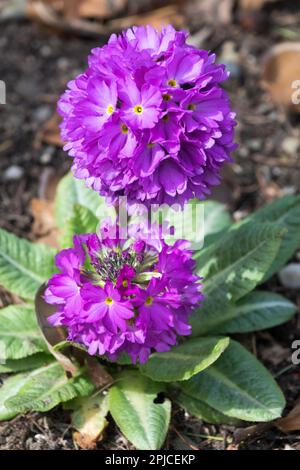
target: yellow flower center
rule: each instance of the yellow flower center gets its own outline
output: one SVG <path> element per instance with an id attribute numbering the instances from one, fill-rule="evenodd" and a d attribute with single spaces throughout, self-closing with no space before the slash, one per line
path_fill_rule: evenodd
<path id="1" fill-rule="evenodd" d="M 111 297 L 107 297 L 105 300 L 105 303 L 108 305 L 112 305 L 113 303 L 113 299 Z"/>
<path id="2" fill-rule="evenodd" d="M 112 105 L 108 105 L 106 111 L 107 114 L 109 115 L 113 114 L 114 110 L 114 106 Z"/>
<path id="3" fill-rule="evenodd" d="M 122 281 L 122 286 L 125 288 L 129 287 L 128 286 L 128 282 L 126 279 Z"/>
<path id="4" fill-rule="evenodd" d="M 129 129 L 128 128 L 125 124 L 122 124 L 121 127 L 121 132 L 124 134 L 128 134 Z"/>
<path id="5" fill-rule="evenodd" d="M 137 105 L 133 108 L 135 113 L 139 115 L 143 113 L 143 106 L 141 105 Z"/>
<path id="6" fill-rule="evenodd" d="M 172 87 L 176 87 L 177 85 L 177 81 L 175 79 L 172 79 L 168 80 L 167 84 Z"/>
<path id="7" fill-rule="evenodd" d="M 190 110 L 194 111 L 196 109 L 196 105 L 191 103 L 191 105 L 190 103 L 187 107 L 188 110 Z"/>
<path id="8" fill-rule="evenodd" d="M 149 306 L 152 305 L 153 301 L 153 297 L 150 296 L 146 299 L 145 304 L 145 305 Z"/>
<path id="9" fill-rule="evenodd" d="M 148 143 L 147 145 L 147 149 L 148 148 L 150 149 L 154 147 L 154 143 Z"/>
<path id="10" fill-rule="evenodd" d="M 163 94 L 163 100 L 166 101 L 170 101 L 171 99 L 171 95 L 169 94 Z"/>

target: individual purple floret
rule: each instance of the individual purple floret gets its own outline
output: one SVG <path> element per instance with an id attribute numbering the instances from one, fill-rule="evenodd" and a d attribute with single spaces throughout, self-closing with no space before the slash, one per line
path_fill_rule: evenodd
<path id="1" fill-rule="evenodd" d="M 159 250 L 146 240 L 136 238 L 126 242 L 117 238 L 113 239 L 107 237 L 107 230 L 102 229 L 101 235 L 91 234 L 74 237 L 74 247 L 61 251 L 56 257 L 56 264 L 60 272 L 49 280 L 45 295 L 46 302 L 57 306 L 57 312 L 48 319 L 52 325 L 64 325 L 68 333 L 68 340 L 83 344 L 91 355 L 97 354 L 104 355 L 111 360 L 117 360 L 121 353 L 127 353 L 134 363 L 138 361 L 142 363 L 146 361 L 152 351 L 164 352 L 177 343 L 178 336 L 185 336 L 191 333 L 189 318 L 195 308 L 203 298 L 200 291 L 199 277 L 193 273 L 195 265 L 188 242 L 180 240 L 170 247 L 162 239 Z"/>
<path id="2" fill-rule="evenodd" d="M 231 162 L 230 152 L 236 147 L 233 142 L 235 122 L 227 94 L 219 85 L 229 76 L 224 66 L 215 64 L 215 55 L 186 44 L 187 33 L 175 31 L 171 25 L 159 32 L 150 26 L 132 27 L 118 36 L 112 35 L 106 46 L 92 50 L 87 70 L 69 83 L 68 88 L 59 101 L 58 110 L 63 118 L 61 127 L 65 148 L 73 159 L 73 172 L 76 177 L 85 180 L 87 185 L 106 197 L 109 202 L 114 202 L 118 196 L 127 196 L 129 203 L 143 202 L 148 205 L 152 203 L 178 203 L 182 205 L 192 197 L 203 198 L 209 193 L 211 186 L 219 183 L 220 171 L 225 161 Z"/>

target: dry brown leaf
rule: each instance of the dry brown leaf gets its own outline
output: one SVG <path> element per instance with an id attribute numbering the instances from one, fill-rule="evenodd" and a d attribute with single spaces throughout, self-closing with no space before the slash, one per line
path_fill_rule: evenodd
<path id="1" fill-rule="evenodd" d="M 293 112 L 300 112 L 300 104 L 293 103 L 293 95 L 297 94 L 297 98 L 300 99 L 300 94 L 293 86 L 296 82 L 300 80 L 300 42 L 285 42 L 274 46 L 265 56 L 263 63 L 262 85 L 270 94 L 271 98 L 275 104 L 280 105 Z"/>
<path id="2" fill-rule="evenodd" d="M 30 204 L 30 208 L 32 215 L 34 219 L 32 226 L 32 233 L 37 240 L 38 243 L 43 243 L 53 247 L 59 247 L 58 239 L 59 231 L 56 226 L 55 222 L 54 211 L 54 203 L 46 200 L 41 199 L 33 198 Z"/>
<path id="3" fill-rule="evenodd" d="M 268 3 L 272 3 L 280 1 L 278 0 L 239 0 L 238 5 L 238 7 L 242 10 L 247 10 L 249 11 L 258 10 Z"/>
<path id="4" fill-rule="evenodd" d="M 299 431 L 300 429 L 300 398 L 296 403 L 295 407 L 294 407 L 286 417 L 276 420 L 275 423 L 276 427 L 278 427 L 282 432 L 287 433 L 293 431 Z"/>
<path id="5" fill-rule="evenodd" d="M 178 11 L 176 5 L 171 5 L 165 7 L 154 10 L 148 13 L 135 15 L 117 19 L 110 22 L 110 25 L 113 30 L 120 30 L 128 28 L 133 25 L 137 25 L 150 24 L 157 29 L 161 29 L 162 26 L 169 23 L 176 27 L 182 27 L 184 23 L 184 17 Z"/>
<path id="6" fill-rule="evenodd" d="M 46 244 L 55 247 L 59 248 L 58 236 L 59 238 L 59 231 L 56 225 L 54 209 L 54 201 L 58 182 L 60 178 L 56 175 L 54 173 L 52 169 L 46 168 L 41 174 L 38 191 L 39 198 L 33 198 L 30 203 L 30 210 L 33 217 L 33 222 L 31 230 L 34 238 L 37 242 Z"/>
<path id="7" fill-rule="evenodd" d="M 75 34 L 92 36 L 107 35 L 133 25 L 134 24 L 151 24 L 156 27 L 161 27 L 161 24 L 172 23 L 176 26 L 183 26 L 183 16 L 179 14 L 178 9 L 183 0 L 141 0 L 137 2 L 134 0 L 74 0 L 29 0 L 27 12 L 28 16 L 32 19 L 40 22 L 56 30 Z"/>
<path id="8" fill-rule="evenodd" d="M 60 136 L 60 130 L 59 126 L 61 122 L 61 118 L 57 112 L 52 117 L 43 124 L 40 130 L 39 130 L 35 139 L 35 146 L 38 147 L 43 143 L 56 146 L 61 148 L 64 144 Z"/>
<path id="9" fill-rule="evenodd" d="M 97 441 L 101 440 L 104 431 L 108 424 L 108 422 L 105 418 L 109 410 L 108 399 L 108 395 L 104 396 L 102 394 L 98 394 L 83 400 L 81 406 L 72 413 L 72 426 L 78 430 L 73 433 L 73 438 L 75 442 L 80 448 L 88 450 L 95 449 Z"/>
<path id="10" fill-rule="evenodd" d="M 115 1 L 107 0 L 83 0 L 79 2 L 78 11 L 79 16 L 83 18 L 111 18 L 117 16 L 126 9 L 127 0 L 113 0 Z"/>
<path id="11" fill-rule="evenodd" d="M 272 427 L 273 427 L 273 423 L 272 422 L 269 422 L 265 423 L 260 423 L 249 426 L 245 428 L 241 428 L 236 430 L 234 433 L 234 439 L 236 443 L 240 443 L 245 442 L 250 439 L 256 438 L 260 436 Z"/>

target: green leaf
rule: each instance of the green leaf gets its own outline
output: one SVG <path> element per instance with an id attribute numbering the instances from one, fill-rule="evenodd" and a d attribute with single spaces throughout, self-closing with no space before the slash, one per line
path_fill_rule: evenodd
<path id="1" fill-rule="evenodd" d="M 7 360 L 4 364 L 0 364 L 0 373 L 10 373 L 21 372 L 29 370 L 38 368 L 43 366 L 50 362 L 53 362 L 53 356 L 45 353 L 37 353 L 22 359 L 14 360 Z"/>
<path id="2" fill-rule="evenodd" d="M 223 232 L 226 229 L 232 224 L 232 220 L 230 215 L 227 210 L 225 205 L 213 200 L 207 200 L 203 202 L 204 210 L 204 231 L 205 237 L 210 236 L 210 235 Z"/>
<path id="3" fill-rule="evenodd" d="M 27 377 L 27 374 L 19 374 L 10 377 L 5 380 L 2 386 L 0 386 L 0 420 L 7 420 L 15 417 L 18 413 L 17 411 L 12 409 L 4 403 L 9 399 L 9 398 L 15 396 L 15 395 L 23 385 L 26 381 Z"/>
<path id="4" fill-rule="evenodd" d="M 228 348 L 215 363 L 204 371 L 194 376 L 190 380 L 183 382 L 179 382 L 178 385 L 184 393 L 198 400 L 203 401 L 213 408 L 228 416 L 248 421 L 269 421 L 280 417 L 285 404 L 285 400 L 283 394 L 271 375 L 259 361 L 240 344 L 231 340 Z"/>
<path id="5" fill-rule="evenodd" d="M 66 222 L 73 216 L 74 205 L 78 204 L 87 208 L 96 215 L 98 210 L 104 203 L 104 198 L 91 189 L 85 186 L 84 181 L 77 179 L 70 173 L 61 180 L 58 186 L 55 204 L 55 208 L 57 225 L 64 230 Z"/>
<path id="6" fill-rule="evenodd" d="M 80 443 L 84 443 L 86 448 L 91 448 L 93 445 L 99 438 L 108 424 L 106 417 L 109 410 L 108 396 L 98 392 L 94 395 L 83 399 L 76 399 L 81 401 L 81 405 L 72 413 L 72 425 L 80 434 L 80 438 L 76 437 L 76 441 Z"/>
<path id="7" fill-rule="evenodd" d="M 33 299 L 38 288 L 44 282 L 55 272 L 54 257 L 56 251 L 48 246 L 40 244 L 34 244 L 13 235 L 0 228 L 0 283 L 9 290 L 24 298 Z"/>
<path id="8" fill-rule="evenodd" d="M 73 236 L 82 234 L 87 233 L 96 232 L 99 221 L 95 214 L 91 210 L 86 207 L 82 206 L 76 203 L 73 208 L 73 214 L 71 218 L 66 222 L 65 227 L 60 238 L 62 247 L 69 247 L 73 245 Z"/>
<path id="9" fill-rule="evenodd" d="M 11 359 L 20 359 L 38 352 L 47 351 L 47 346 L 40 332 L 37 322 L 33 306 L 19 305 L 12 305 L 0 310 L 0 345 L 2 345 L 0 349 L 0 359 L 4 360 Z"/>
<path id="10" fill-rule="evenodd" d="M 251 224 L 259 222 L 271 222 L 276 223 L 276 225 L 286 229 L 285 233 L 283 235 L 282 243 L 278 252 L 267 272 L 262 280 L 263 283 L 283 267 L 292 256 L 300 245 L 300 196 L 285 196 L 265 206 L 245 219 L 242 223 L 247 223 Z"/>
<path id="11" fill-rule="evenodd" d="M 291 319 L 296 311 L 296 306 L 291 302 L 279 294 L 265 291 L 254 291 L 243 298 L 234 305 L 230 306 L 223 312 L 223 316 L 218 315 L 215 319 L 215 323 L 211 321 L 208 327 L 210 332 L 226 334 L 233 333 L 244 333 L 266 329 L 279 325 Z"/>
<path id="12" fill-rule="evenodd" d="M 198 270 L 198 274 L 204 278 L 202 290 L 205 298 L 201 308 L 192 316 L 191 321 L 194 336 L 205 334 L 210 330 L 210 324 L 216 322 L 216 316 L 223 316 L 224 311 L 227 307 L 241 298 L 253 289 L 261 281 L 277 253 L 281 242 L 282 229 L 270 224 L 247 224 L 229 232 L 217 242 L 196 255 Z"/>
<path id="13" fill-rule="evenodd" d="M 236 418 L 231 418 L 211 407 L 206 403 L 202 401 L 189 396 L 182 391 L 176 399 L 176 402 L 182 407 L 190 414 L 208 423 L 213 424 L 222 424 L 235 425 L 239 422 Z"/>
<path id="14" fill-rule="evenodd" d="M 135 446 L 138 450 L 153 450 L 160 449 L 164 443 L 168 428 L 170 419 L 171 405 L 169 400 L 165 399 L 163 403 L 155 403 L 154 401 L 159 393 L 164 390 L 163 385 L 142 376 L 137 372 L 133 371 L 126 371 L 120 377 L 109 391 L 109 409 L 116 423 L 122 432 Z"/>
<path id="15" fill-rule="evenodd" d="M 56 361 L 33 371 L 28 374 L 26 380 L 16 395 L 5 402 L 5 405 L 18 412 L 24 412 L 29 410 L 42 411 L 47 411 L 51 409 L 61 402 L 65 402 L 77 396 L 83 396 L 88 395 L 93 392 L 94 387 L 88 378 L 84 374 L 80 374 L 68 379 L 63 368 Z"/>
<path id="16" fill-rule="evenodd" d="M 140 371 L 145 375 L 156 381 L 168 382 L 182 380 L 187 380 L 195 374 L 210 366 L 223 352 L 229 344 L 229 338 L 206 337 L 208 338 L 198 338 L 187 340 L 182 344 L 173 348 L 167 352 L 152 354 L 146 363 L 140 366 Z"/>

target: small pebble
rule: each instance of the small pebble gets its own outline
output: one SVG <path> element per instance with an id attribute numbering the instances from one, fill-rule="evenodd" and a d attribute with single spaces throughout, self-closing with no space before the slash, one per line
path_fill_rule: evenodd
<path id="1" fill-rule="evenodd" d="M 293 156 L 296 154 L 299 147 L 299 138 L 297 137 L 293 137 L 289 136 L 284 139 L 281 146 L 283 151 L 287 154 Z"/>
<path id="2" fill-rule="evenodd" d="M 3 174 L 3 177 L 5 181 L 15 181 L 21 179 L 24 173 L 24 172 L 23 168 L 17 165 L 12 165 L 5 170 Z"/>
<path id="3" fill-rule="evenodd" d="M 41 163 L 44 164 L 48 164 L 50 162 L 55 151 L 55 148 L 52 146 L 48 146 L 42 154 L 40 158 Z"/>
<path id="4" fill-rule="evenodd" d="M 33 114 L 34 119 L 39 123 L 41 123 L 47 120 L 51 115 L 52 111 L 50 107 L 48 106 L 42 106 L 38 108 L 37 108 Z"/>
<path id="5" fill-rule="evenodd" d="M 291 289 L 300 289 L 300 263 L 291 263 L 283 268 L 278 274 L 280 281 L 283 286 L 288 288 Z"/>

